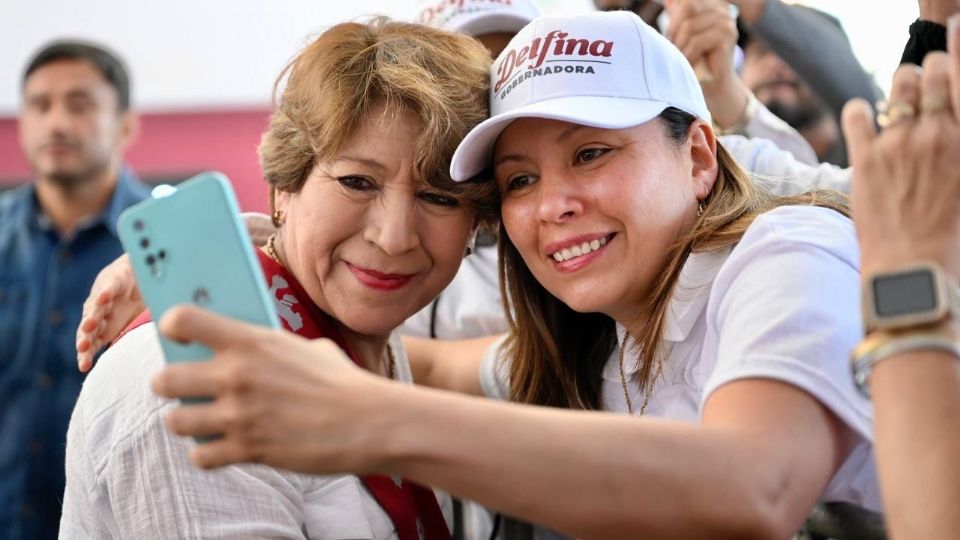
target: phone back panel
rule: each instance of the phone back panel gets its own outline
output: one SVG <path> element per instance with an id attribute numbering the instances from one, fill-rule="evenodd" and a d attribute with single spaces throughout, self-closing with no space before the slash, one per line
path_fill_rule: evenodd
<path id="1" fill-rule="evenodd" d="M 169 308 L 179 304 L 192 303 L 230 318 L 273 328 L 280 328 L 273 302 L 268 295 L 260 265 L 254 254 L 253 247 L 239 214 L 238 204 L 227 179 L 220 173 L 202 173 L 182 183 L 175 192 L 162 198 L 147 200 L 128 209 L 119 218 L 118 227 L 120 239 L 130 258 L 141 293 L 154 319 L 158 321 Z M 183 345 L 160 336 L 161 347 L 168 362 L 194 361 L 207 359 L 213 355 L 208 348 L 198 344 Z"/>

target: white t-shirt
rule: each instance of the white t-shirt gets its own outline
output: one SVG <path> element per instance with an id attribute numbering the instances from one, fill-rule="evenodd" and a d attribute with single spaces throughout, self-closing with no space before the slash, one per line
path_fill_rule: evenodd
<path id="1" fill-rule="evenodd" d="M 164 416 L 178 402 L 157 397 L 149 389 L 149 379 L 164 363 L 154 324 L 146 324 L 130 332 L 105 353 L 84 384 L 68 430 L 66 456 L 66 487 L 60 531 L 60 538 L 300 538 L 323 539 L 397 539 L 392 522 L 355 475 L 318 476 L 293 473 L 261 465 L 230 466 L 212 471 L 201 470 L 189 463 L 188 452 L 194 441 L 170 434 L 161 423 Z M 396 360 L 396 379 L 410 383 L 412 379 L 406 353 L 396 333 L 389 338 Z M 449 497 L 438 493 L 441 508 L 450 524 L 452 509 Z"/>
<path id="2" fill-rule="evenodd" d="M 665 318 L 663 371 L 653 387 L 645 415 L 682 421 L 698 422 L 705 400 L 722 385 L 746 378 L 767 378 L 785 382 L 808 392 L 857 434 L 859 442 L 824 491 L 821 501 L 846 501 L 877 511 L 881 507 L 872 454 L 872 410 L 868 401 L 857 392 L 849 368 L 848 354 L 862 336 L 859 302 L 858 248 L 852 222 L 830 209 L 785 205 L 758 217 L 735 247 L 718 252 L 693 253 L 683 268 Z M 500 357 L 501 339 L 489 348 L 481 365 L 481 384 L 489 397 L 505 399 L 508 395 L 507 359 Z M 618 356 L 616 349 L 603 369 L 602 403 L 605 410 L 626 415 L 627 408 L 620 376 Z M 626 360 L 624 369 L 636 415 L 645 396 L 639 386 L 637 364 Z M 625 359 L 637 358 L 636 344 L 630 339 L 625 350 Z M 623 326 L 616 326 L 621 344 L 626 334 Z"/>

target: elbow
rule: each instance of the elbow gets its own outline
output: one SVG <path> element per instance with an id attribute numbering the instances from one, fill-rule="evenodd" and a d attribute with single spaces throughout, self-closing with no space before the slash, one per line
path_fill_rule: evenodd
<path id="1" fill-rule="evenodd" d="M 729 505 L 723 505 L 726 509 L 725 515 L 715 515 L 712 523 L 702 529 L 707 532 L 703 538 L 720 538 L 762 540 L 782 540 L 792 538 L 801 526 L 796 517 L 797 512 L 789 512 L 784 497 L 775 494 L 754 492 L 753 495 L 731 500 Z"/>

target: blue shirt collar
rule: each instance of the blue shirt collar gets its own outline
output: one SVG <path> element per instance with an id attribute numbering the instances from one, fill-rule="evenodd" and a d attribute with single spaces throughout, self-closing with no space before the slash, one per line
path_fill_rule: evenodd
<path id="1" fill-rule="evenodd" d="M 127 208 L 149 196 L 149 188 L 142 184 L 128 167 L 124 166 L 121 169 L 118 181 L 113 196 L 104 211 L 98 216 L 97 220 L 102 222 L 112 236 L 117 237 L 117 225 L 120 214 Z"/>
<path id="2" fill-rule="evenodd" d="M 118 180 L 111 198 L 106 207 L 99 214 L 88 217 L 76 230 L 85 230 L 98 224 L 102 224 L 112 236 L 117 237 L 117 223 L 120 215 L 125 209 L 149 196 L 149 188 L 140 182 L 129 167 L 123 166 L 120 171 Z M 21 208 L 21 223 L 25 226 L 45 231 L 53 230 L 53 225 L 41 208 L 36 192 L 36 185 L 32 183 L 24 187 L 20 194 L 20 200 L 15 204 Z"/>

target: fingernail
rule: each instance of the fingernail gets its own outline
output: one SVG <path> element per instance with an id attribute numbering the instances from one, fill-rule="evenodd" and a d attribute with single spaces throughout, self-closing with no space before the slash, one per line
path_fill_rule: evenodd
<path id="1" fill-rule="evenodd" d="M 960 31 L 960 14 L 954 14 L 948 18 L 947 24 L 948 30 L 948 39 L 955 39 Z"/>

